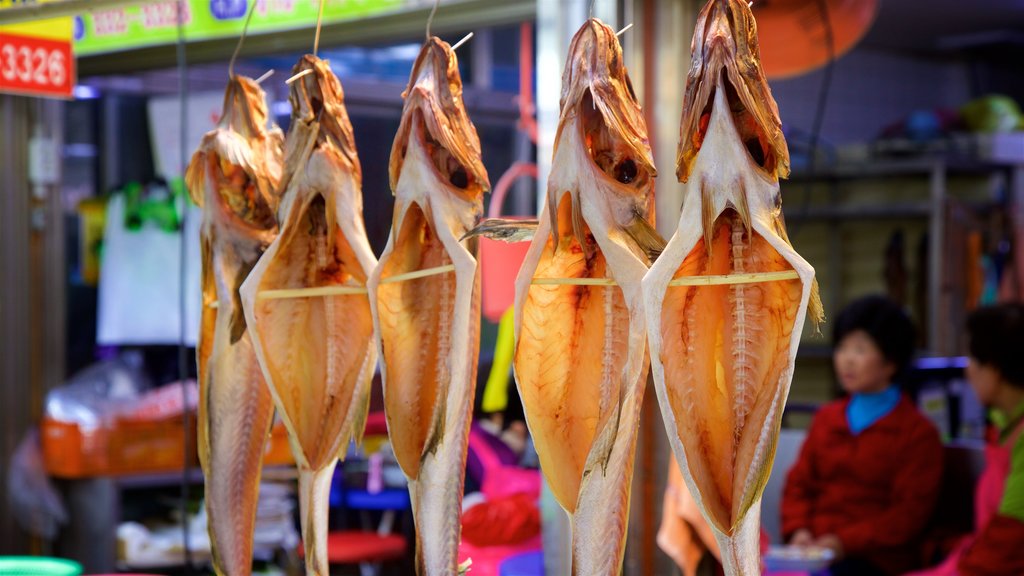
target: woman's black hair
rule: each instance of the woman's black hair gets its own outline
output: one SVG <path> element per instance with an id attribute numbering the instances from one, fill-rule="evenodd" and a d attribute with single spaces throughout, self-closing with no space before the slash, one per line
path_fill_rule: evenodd
<path id="1" fill-rule="evenodd" d="M 896 365 L 896 374 L 902 373 L 908 366 L 914 354 L 915 342 L 915 329 L 912 322 L 901 306 L 884 296 L 872 295 L 853 301 L 840 312 L 834 323 L 833 346 L 838 347 L 839 343 L 849 334 L 858 330 L 866 332 L 888 361 Z"/>
<path id="2" fill-rule="evenodd" d="M 966 323 L 969 341 L 969 354 L 982 365 L 990 365 L 999 371 L 1003 378 L 1016 387 L 1024 388 L 1024 304 L 1001 304 L 977 309 L 969 315 Z"/>

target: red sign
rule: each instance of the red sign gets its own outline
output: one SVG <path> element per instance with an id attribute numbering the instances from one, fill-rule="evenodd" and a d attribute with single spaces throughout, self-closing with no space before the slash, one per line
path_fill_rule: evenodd
<path id="1" fill-rule="evenodd" d="M 76 69 L 70 42 L 0 32 L 0 92 L 14 93 L 27 95 L 72 98 L 76 77 Z"/>

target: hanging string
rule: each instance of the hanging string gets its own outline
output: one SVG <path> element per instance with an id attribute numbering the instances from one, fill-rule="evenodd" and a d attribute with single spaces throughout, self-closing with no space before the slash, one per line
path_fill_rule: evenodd
<path id="1" fill-rule="evenodd" d="M 234 66 L 243 44 L 246 38 L 248 28 L 257 4 L 256 0 L 254 0 L 249 10 L 239 40 L 229 63 L 229 78 L 235 78 Z"/>
<path id="2" fill-rule="evenodd" d="M 434 4 L 428 17 L 426 28 L 425 38 L 426 42 L 430 40 L 432 36 L 431 29 L 434 18 L 440 2 L 440 0 L 435 0 Z"/>
<path id="3" fill-rule="evenodd" d="M 313 51 L 313 55 L 317 57 L 318 51 L 322 22 L 324 6 L 324 0 L 320 0 L 319 5 L 316 27 Z"/>
<path id="4" fill-rule="evenodd" d="M 180 490 L 180 520 L 182 525 L 184 572 L 187 576 L 193 573 L 193 563 L 187 504 L 190 496 L 190 470 L 191 462 L 187 459 L 190 451 L 186 448 L 196 442 L 191 437 L 189 428 L 190 416 L 187 380 L 189 375 L 188 352 L 186 344 L 187 316 L 187 298 L 188 290 L 186 290 L 188 197 L 187 193 L 181 194 L 180 205 L 181 216 L 180 223 L 179 258 L 179 313 L 178 378 L 182 388 L 183 400 L 182 408 L 184 457 Z M 176 53 L 179 82 L 179 151 L 180 155 L 179 164 L 180 174 L 184 176 L 188 157 L 188 121 L 188 75 L 185 45 L 185 0 L 177 0 L 177 40 Z"/>

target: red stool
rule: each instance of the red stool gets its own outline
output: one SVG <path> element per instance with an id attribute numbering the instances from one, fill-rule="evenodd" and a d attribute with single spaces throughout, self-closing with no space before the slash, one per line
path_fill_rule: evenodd
<path id="1" fill-rule="evenodd" d="M 379 574 L 380 570 L 380 563 L 390 561 L 403 559 L 406 549 L 406 540 L 402 535 L 392 534 L 381 535 L 376 532 L 353 530 L 342 530 L 329 533 L 327 537 L 327 556 L 329 564 L 359 564 L 361 575 L 368 576 Z M 300 543 L 299 550 L 300 557 L 304 555 L 304 549 Z"/>

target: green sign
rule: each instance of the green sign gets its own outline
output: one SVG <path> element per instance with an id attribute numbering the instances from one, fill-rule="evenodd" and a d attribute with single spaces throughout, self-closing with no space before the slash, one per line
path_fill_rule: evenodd
<path id="1" fill-rule="evenodd" d="M 177 21 L 177 0 L 164 0 L 133 6 L 94 11 L 75 18 L 75 55 L 84 56 L 176 42 L 178 38 Z M 187 4 L 185 36 L 188 41 L 204 40 L 239 36 L 242 30 L 248 6 L 254 1 L 257 5 L 248 32 L 253 34 L 314 27 L 321 0 L 188 0 Z M 414 0 L 323 0 L 323 23 L 329 23 L 354 19 L 398 10 L 408 4 L 419 3 Z"/>

